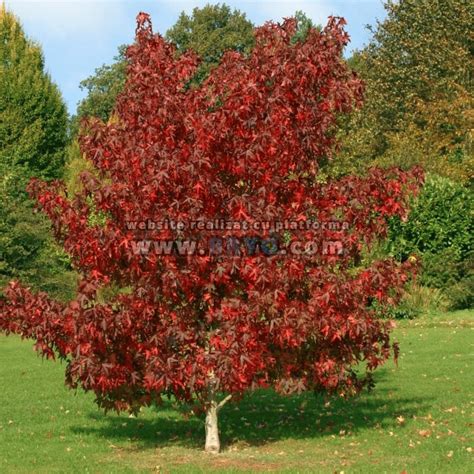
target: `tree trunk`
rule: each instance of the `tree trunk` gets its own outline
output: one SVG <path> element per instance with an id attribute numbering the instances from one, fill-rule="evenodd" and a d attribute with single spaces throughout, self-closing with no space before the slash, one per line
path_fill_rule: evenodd
<path id="1" fill-rule="evenodd" d="M 220 445 L 218 425 L 218 409 L 217 402 L 213 399 L 209 401 L 209 406 L 207 407 L 205 425 L 206 438 L 205 445 L 205 451 L 210 453 L 215 454 L 219 453 L 220 449 Z"/>
<path id="2" fill-rule="evenodd" d="M 219 402 L 217 400 L 217 392 L 219 384 L 213 373 L 211 371 L 208 383 L 205 428 L 206 437 L 205 446 L 205 451 L 209 453 L 216 454 L 220 453 L 220 444 L 218 424 L 218 414 L 221 408 L 232 398 L 231 393 Z"/>

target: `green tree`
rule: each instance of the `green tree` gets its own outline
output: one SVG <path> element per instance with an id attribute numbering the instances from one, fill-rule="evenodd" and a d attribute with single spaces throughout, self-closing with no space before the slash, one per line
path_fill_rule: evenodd
<path id="1" fill-rule="evenodd" d="M 25 278 L 28 283 L 38 288 L 60 293 L 64 286 L 64 275 L 68 264 L 66 257 L 58 251 L 49 235 L 49 226 L 44 218 L 33 212 L 33 206 L 25 191 L 29 179 L 34 176 L 49 179 L 61 177 L 64 163 L 68 118 L 65 105 L 58 89 L 44 69 L 44 60 L 40 47 L 26 37 L 18 19 L 2 5 L 0 9 L 0 236 L 0 285 L 15 277 Z"/>
<path id="2" fill-rule="evenodd" d="M 0 163 L 4 166 L 21 166 L 33 174 L 47 178 L 60 176 L 64 160 L 64 150 L 67 140 L 67 123 L 68 119 L 65 105 L 58 89 L 44 70 L 44 60 L 40 47 L 26 37 L 17 19 L 2 6 L 0 10 Z"/>
<path id="3" fill-rule="evenodd" d="M 305 41 L 308 34 L 311 29 L 314 28 L 320 31 L 322 30 L 321 25 L 315 25 L 311 19 L 311 18 L 306 15 L 302 10 L 297 10 L 293 16 L 297 22 L 297 30 L 295 34 L 292 39 L 292 42 L 295 43 L 299 41 Z"/>
<path id="4" fill-rule="evenodd" d="M 341 168 L 361 168 L 368 164 L 399 165 L 407 167 L 420 162 L 427 170 L 465 182 L 473 172 L 472 141 L 473 99 L 470 83 L 472 71 L 474 46 L 472 33 L 473 11 L 470 0 L 404 0 L 399 2 L 388 1 L 385 5 L 387 16 L 372 29 L 373 36 L 368 46 L 354 55 L 350 62 L 366 82 L 366 100 L 364 108 L 353 117 L 344 133 L 348 136 L 347 145 L 342 154 L 346 161 Z"/>
<path id="5" fill-rule="evenodd" d="M 202 64 L 194 80 L 198 84 L 207 76 L 211 68 L 217 65 L 225 51 L 234 50 L 245 54 L 250 52 L 254 44 L 253 29 L 253 24 L 247 19 L 245 14 L 224 4 L 207 5 L 202 8 L 194 8 L 191 17 L 183 11 L 175 25 L 167 31 L 166 38 L 175 44 L 179 53 L 192 49 L 201 57 Z"/>

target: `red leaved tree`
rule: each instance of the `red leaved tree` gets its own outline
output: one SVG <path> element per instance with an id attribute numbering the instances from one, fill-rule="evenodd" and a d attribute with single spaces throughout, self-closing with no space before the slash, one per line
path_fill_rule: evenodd
<path id="1" fill-rule="evenodd" d="M 67 304 L 53 301 L 44 293 L 34 294 L 14 281 L 5 291 L 0 310 L 0 329 L 36 340 L 36 348 L 42 355 L 67 359 L 66 380 L 69 387 L 94 391 L 101 408 L 136 412 L 142 406 L 159 402 L 163 396 L 172 394 L 177 400 L 200 404 L 206 412 L 206 450 L 219 452 L 217 413 L 228 399 L 256 386 L 273 386 L 283 394 L 312 389 L 352 394 L 369 382 L 370 373 L 391 355 L 390 323 L 375 317 L 373 302 L 382 307 L 394 304 L 412 268 L 386 259 L 361 267 L 361 249 L 385 235 L 388 216 L 405 216 L 408 194 L 415 192 L 422 177 L 416 172 L 373 170 L 368 177 L 349 177 L 326 184 L 317 179 L 318 163 L 330 156 L 338 116 L 349 112 L 361 102 L 362 84 L 342 60 L 342 51 L 348 40 L 343 19 L 331 18 L 323 31 L 312 29 L 304 40 L 293 41 L 297 22 L 290 18 L 281 24 L 268 23 L 255 31 L 256 45 L 249 57 L 230 51 L 199 88 L 190 83 L 200 61 L 192 52 L 177 56 L 174 46 L 152 31 L 149 15 L 139 14 L 135 43 L 128 50 L 129 65 L 126 88 L 117 101 L 114 117 L 108 124 L 89 122 L 81 139 L 82 150 L 98 172 L 82 174 L 83 189 L 69 197 L 62 183 L 31 182 L 30 191 L 53 224 L 54 231 L 80 273 L 77 298 Z M 358 377 L 354 367 L 365 360 L 366 374 Z M 210 231 L 208 224 L 225 221 L 224 229 Z M 105 299 L 104 288 L 112 287 L 121 289 Z M 208 241 L 223 243 L 220 253 Z M 195 242 L 199 251 L 186 246 Z"/>

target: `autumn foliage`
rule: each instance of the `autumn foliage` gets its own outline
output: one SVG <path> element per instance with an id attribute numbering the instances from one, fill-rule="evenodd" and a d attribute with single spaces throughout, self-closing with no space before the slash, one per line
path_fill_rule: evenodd
<path id="1" fill-rule="evenodd" d="M 45 294 L 33 294 L 16 281 L 7 288 L 1 304 L 0 329 L 36 340 L 36 350 L 50 358 L 56 354 L 67 360 L 66 379 L 69 386 L 94 391 L 102 408 L 135 411 L 172 393 L 177 400 L 198 402 L 206 409 L 212 394 L 240 394 L 251 387 L 272 386 L 284 394 L 304 390 L 336 391 L 343 394 L 356 393 L 369 379 L 355 373 L 356 364 L 365 360 L 368 374 L 390 356 L 392 346 L 389 336 L 391 324 L 374 316 L 373 304 L 384 307 L 395 303 L 412 269 L 410 262 L 400 265 L 388 259 L 361 265 L 361 250 L 385 236 L 387 216 L 406 216 L 408 196 L 417 191 L 421 173 L 373 170 L 365 177 L 349 177 L 328 184 L 317 180 L 318 163 L 331 157 L 337 116 L 351 112 L 362 100 L 363 85 L 342 60 L 342 51 L 348 40 L 343 19 L 331 18 L 322 32 L 312 28 L 304 41 L 291 41 L 297 24 L 290 18 L 282 24 L 268 23 L 255 31 L 255 47 L 249 55 L 229 51 L 198 88 L 191 81 L 199 66 L 199 58 L 191 52 L 177 56 L 174 46 L 153 32 L 149 16 L 139 14 L 135 43 L 126 51 L 130 62 L 125 89 L 118 99 L 113 117 L 107 125 L 94 120 L 85 125 L 80 148 L 98 172 L 82 174 L 83 190 L 74 196 L 68 196 L 62 183 L 31 182 L 30 191 L 53 224 L 55 234 L 81 273 L 77 298 L 66 305 L 52 300 Z M 316 220 L 322 222 L 338 219 L 349 224 L 345 230 L 328 229 L 288 231 L 277 236 L 281 249 L 289 248 L 293 241 L 313 241 L 321 248 L 326 240 L 342 241 L 344 251 L 340 256 L 317 253 L 294 256 L 256 254 L 236 256 L 139 254 L 133 251 L 137 239 L 165 240 L 208 239 L 207 233 L 193 230 L 129 230 L 127 223 L 135 221 L 212 221 L 218 218 L 230 221 L 263 222 Z M 222 231 L 222 237 L 244 237 L 243 231 Z M 100 296 L 110 286 L 121 289 L 107 299 Z M 260 238 L 269 237 L 269 231 L 261 231 Z"/>

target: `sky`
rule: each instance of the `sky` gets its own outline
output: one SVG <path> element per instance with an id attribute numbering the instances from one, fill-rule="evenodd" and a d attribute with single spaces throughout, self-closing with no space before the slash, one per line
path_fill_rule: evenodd
<path id="1" fill-rule="evenodd" d="M 74 114 L 77 104 L 86 94 L 78 88 L 80 81 L 92 75 L 98 66 L 111 63 L 120 45 L 133 42 L 136 14 L 141 11 L 151 14 L 154 31 L 164 34 L 176 21 L 181 11 L 192 12 L 193 7 L 201 7 L 208 3 L 214 4 L 220 2 L 211 0 L 67 0 L 5 0 L 8 9 L 14 12 L 19 18 L 27 35 L 41 45 L 44 53 L 46 68 L 61 90 L 70 114 Z M 225 0 L 225 3 L 245 13 L 254 24 L 259 25 L 268 20 L 278 21 L 293 14 L 296 10 L 303 10 L 315 23 L 326 24 L 328 15 L 342 16 L 348 21 L 347 30 L 351 37 L 350 50 L 362 47 L 371 38 L 366 26 L 384 18 L 383 0 Z"/>

